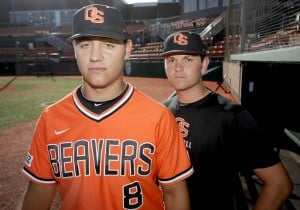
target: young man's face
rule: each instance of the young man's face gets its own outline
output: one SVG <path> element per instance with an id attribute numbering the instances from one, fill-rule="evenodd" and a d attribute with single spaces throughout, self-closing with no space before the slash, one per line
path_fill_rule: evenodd
<path id="1" fill-rule="evenodd" d="M 104 88 L 111 84 L 115 81 L 119 81 L 122 79 L 122 75 L 124 60 L 130 56 L 131 50 L 131 41 L 127 41 L 124 45 L 123 41 L 100 37 L 89 37 L 87 38 L 80 38 L 76 39 L 73 43 L 74 48 L 75 56 L 79 70 L 83 77 L 84 82 L 92 87 L 97 88 Z"/>
<path id="2" fill-rule="evenodd" d="M 201 72 L 206 69 L 202 69 L 207 67 L 204 62 L 203 64 L 201 57 L 199 55 L 185 54 L 169 54 L 171 55 L 166 55 L 164 60 L 165 70 L 166 74 L 171 85 L 177 90 L 185 90 L 191 87 L 192 87 L 201 81 Z"/>

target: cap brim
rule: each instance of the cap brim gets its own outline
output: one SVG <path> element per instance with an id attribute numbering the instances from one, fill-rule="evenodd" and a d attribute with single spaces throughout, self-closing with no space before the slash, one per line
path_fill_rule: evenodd
<path id="1" fill-rule="evenodd" d="M 183 53 L 195 55 L 206 55 L 197 51 L 180 50 L 170 50 L 172 51 L 163 52 L 162 55 L 166 56 L 164 55 L 174 54 Z"/>
<path id="2" fill-rule="evenodd" d="M 124 34 L 110 32 L 109 34 L 108 32 L 102 33 L 98 33 L 100 32 L 95 33 L 91 32 L 92 33 L 79 34 L 75 34 L 70 37 L 66 40 L 69 44 L 70 43 L 75 39 L 82 37 L 100 37 L 109 38 L 117 40 L 124 41 L 128 39 L 128 37 L 125 32 Z"/>

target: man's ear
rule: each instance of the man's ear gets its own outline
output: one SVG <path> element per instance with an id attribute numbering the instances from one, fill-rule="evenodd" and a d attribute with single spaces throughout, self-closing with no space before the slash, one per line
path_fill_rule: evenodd
<path id="1" fill-rule="evenodd" d="M 130 54 L 131 56 L 132 46 L 132 40 L 128 39 L 125 44 L 125 51 L 126 55 L 125 53 L 125 59 L 129 59 Z"/>
<path id="2" fill-rule="evenodd" d="M 205 56 L 202 61 L 202 66 L 201 73 L 204 74 L 205 73 L 207 69 L 209 64 L 209 60 L 208 56 Z"/>
<path id="3" fill-rule="evenodd" d="M 74 39 L 72 42 L 73 52 L 74 50 L 74 56 L 76 60 L 77 58 L 77 54 L 75 48 L 76 41 Z"/>

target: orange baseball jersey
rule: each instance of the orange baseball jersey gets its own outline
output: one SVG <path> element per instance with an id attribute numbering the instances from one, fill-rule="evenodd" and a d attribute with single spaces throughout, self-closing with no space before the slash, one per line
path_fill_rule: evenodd
<path id="1" fill-rule="evenodd" d="M 76 93 L 77 89 L 56 103 L 46 108 L 41 115 L 37 123 L 31 145 L 22 171 L 31 181 L 41 184 L 57 184 L 62 200 L 61 209 L 142 209 L 146 210 L 153 209 L 157 210 L 164 209 L 162 192 L 158 184 L 162 185 L 171 185 L 177 183 L 190 176 L 193 171 L 184 142 L 175 119 L 170 111 L 162 105 L 128 84 L 125 94 L 112 106 L 98 115 L 90 111 L 81 103 Z"/>

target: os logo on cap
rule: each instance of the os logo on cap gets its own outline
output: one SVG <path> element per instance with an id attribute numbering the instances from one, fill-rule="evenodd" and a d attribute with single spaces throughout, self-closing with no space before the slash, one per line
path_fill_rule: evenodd
<path id="1" fill-rule="evenodd" d="M 89 7 L 85 9 L 84 16 L 85 20 L 89 20 L 93 23 L 103 23 L 104 21 L 104 12 L 100 10 L 99 10 L 95 7 Z"/>
<path id="2" fill-rule="evenodd" d="M 129 39 L 126 29 L 126 25 L 124 20 L 118 9 L 105 5 L 98 4 L 94 4 L 83 7 L 75 12 L 73 16 L 72 29 L 72 36 L 67 39 L 67 42 L 71 43 L 75 39 L 82 37 L 104 37 L 118 40 L 123 41 Z"/>
<path id="3" fill-rule="evenodd" d="M 173 38 L 173 42 L 179 45 L 188 45 L 188 37 L 181 33 L 176 33 Z"/>

